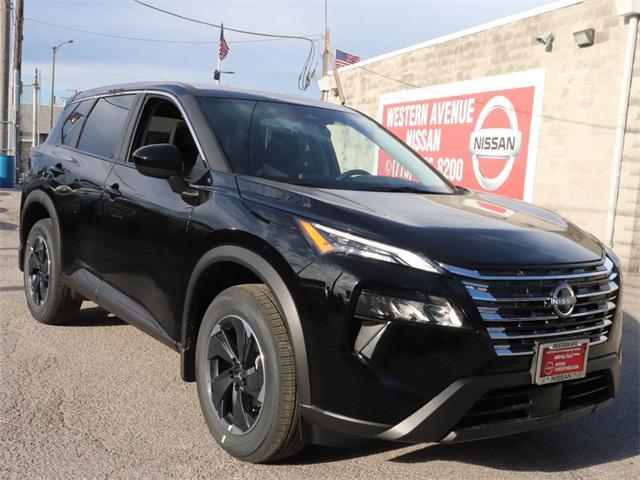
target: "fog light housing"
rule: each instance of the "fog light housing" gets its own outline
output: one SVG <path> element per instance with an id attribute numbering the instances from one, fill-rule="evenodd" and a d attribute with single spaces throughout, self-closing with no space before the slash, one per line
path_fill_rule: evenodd
<path id="1" fill-rule="evenodd" d="M 387 321 L 401 320 L 411 322 L 452 327 L 461 327 L 462 323 L 456 310 L 446 298 L 428 295 L 422 300 L 412 300 L 394 296 L 390 296 L 364 290 L 359 296 L 355 311 L 356 316 Z"/>

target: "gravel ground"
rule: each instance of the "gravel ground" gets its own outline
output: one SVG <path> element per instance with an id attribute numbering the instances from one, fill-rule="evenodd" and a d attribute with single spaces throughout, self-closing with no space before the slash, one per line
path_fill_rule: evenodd
<path id="1" fill-rule="evenodd" d="M 640 473 L 639 388 L 640 302 L 628 303 L 625 319 L 624 360 L 620 395 L 612 407 L 596 414 L 548 429 L 505 438 L 451 446 L 404 446 L 380 444 L 354 449 L 309 448 L 287 461 L 274 465 L 253 465 L 236 461 L 221 450 L 210 436 L 199 410 L 195 385 L 183 383 L 179 377 L 179 358 L 176 353 L 96 307 L 87 304 L 74 326 L 43 326 L 31 319 L 25 303 L 21 275 L 17 266 L 19 192 L 0 189 L 0 479 L 64 478 L 286 478 L 369 479 L 376 478 L 503 478 L 581 478 L 614 479 L 637 478 Z"/>

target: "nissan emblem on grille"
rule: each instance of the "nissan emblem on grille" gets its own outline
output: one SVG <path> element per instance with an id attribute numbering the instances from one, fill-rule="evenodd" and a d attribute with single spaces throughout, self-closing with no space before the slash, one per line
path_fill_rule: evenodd
<path id="1" fill-rule="evenodd" d="M 550 299 L 550 303 L 554 310 L 554 311 L 559 317 L 564 318 L 568 317 L 573 312 L 577 299 L 573 289 L 567 283 L 560 283 L 554 290 Z"/>

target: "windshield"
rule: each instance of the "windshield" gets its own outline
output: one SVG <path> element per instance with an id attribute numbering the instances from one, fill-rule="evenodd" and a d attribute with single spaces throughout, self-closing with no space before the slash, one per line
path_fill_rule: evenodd
<path id="1" fill-rule="evenodd" d="M 421 158 L 395 137 L 374 122 L 360 114 L 324 108 L 303 106 L 282 103 L 206 97 L 201 99 L 204 111 L 234 171 L 238 173 L 289 183 L 314 187 L 358 190 L 441 193 L 452 193 L 454 189 Z"/>

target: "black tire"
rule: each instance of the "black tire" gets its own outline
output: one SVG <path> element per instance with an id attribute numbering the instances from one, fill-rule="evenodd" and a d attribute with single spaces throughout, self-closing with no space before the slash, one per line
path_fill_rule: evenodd
<path id="1" fill-rule="evenodd" d="M 263 284 L 249 284 L 228 288 L 218 295 L 208 307 L 199 330 L 196 349 L 196 377 L 199 400 L 204 417 L 211 433 L 222 448 L 235 457 L 242 460 L 257 463 L 269 462 L 292 455 L 303 447 L 300 429 L 300 421 L 298 408 L 295 365 L 290 337 L 271 291 Z M 235 319 L 239 318 L 248 324 L 257 341 L 264 367 L 263 380 L 263 400 L 254 424 L 247 431 L 231 433 L 230 428 L 235 428 L 223 420 L 214 407 L 212 393 L 212 367 L 209 359 L 210 343 L 214 337 L 214 328 L 219 333 L 222 324 L 230 318 Z M 236 383 L 232 383 L 231 389 L 235 388 Z"/>
<path id="2" fill-rule="evenodd" d="M 52 222 L 48 218 L 37 221 L 29 233 L 25 247 L 23 270 L 24 285 L 27 304 L 32 315 L 38 322 L 51 325 L 69 323 L 76 317 L 83 301 L 73 298 L 71 289 L 62 283 L 60 276 L 61 272 L 60 250 L 57 236 Z M 39 270 L 34 267 L 37 257 L 32 258 L 34 245 L 40 249 L 43 242 L 48 260 L 48 266 L 46 270 L 46 295 L 34 295 L 32 288 L 32 274 Z M 45 283 L 43 279 L 45 275 L 41 276 L 42 286 Z"/>

